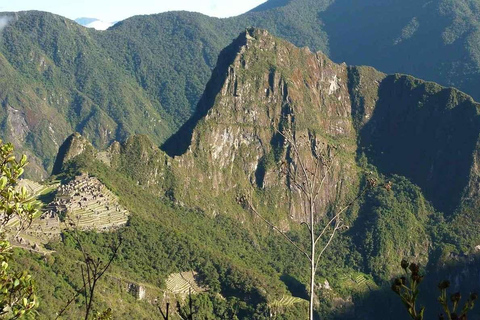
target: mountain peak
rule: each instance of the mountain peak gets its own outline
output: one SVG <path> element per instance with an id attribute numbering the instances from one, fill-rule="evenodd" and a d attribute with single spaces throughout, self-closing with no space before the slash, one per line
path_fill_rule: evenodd
<path id="1" fill-rule="evenodd" d="M 96 151 L 90 142 L 87 139 L 77 132 L 75 132 L 66 139 L 59 149 L 52 172 L 52 174 L 56 174 L 60 173 L 65 163 L 80 155 L 88 152 L 93 153 Z"/>

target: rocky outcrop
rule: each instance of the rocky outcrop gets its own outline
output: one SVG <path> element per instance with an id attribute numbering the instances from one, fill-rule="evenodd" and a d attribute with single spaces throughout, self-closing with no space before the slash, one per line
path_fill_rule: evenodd
<path id="1" fill-rule="evenodd" d="M 225 58 L 219 57 L 220 63 L 214 73 L 224 79 L 222 86 L 212 79 L 199 106 L 204 117 L 199 119 L 191 135 L 177 136 L 176 139 L 185 139 L 190 142 L 184 154 L 176 158 L 178 176 L 182 177 L 182 172 L 188 172 L 189 188 L 208 188 L 213 195 L 247 193 L 253 188 L 276 190 L 280 206 L 288 208 L 293 196 L 294 202 L 287 211 L 290 216 L 299 221 L 305 220 L 298 193 L 289 182 L 284 171 L 286 165 L 299 171 L 299 163 L 291 148 L 282 136 L 287 130 L 291 130 L 292 136 L 299 148 L 299 156 L 313 171 L 314 147 L 324 148 L 328 145 L 336 145 L 343 151 L 335 155 L 335 163 L 319 198 L 319 207 L 324 208 L 334 201 L 341 200 L 358 185 L 355 166 L 356 133 L 352 124 L 351 105 L 348 83 L 347 65 L 337 65 L 321 53 L 312 53 L 306 48 L 300 49 L 261 30 L 249 29 L 235 41 L 237 53 L 230 65 L 224 65 Z M 178 190 L 180 194 L 188 193 L 190 189 Z M 201 166 L 203 170 L 193 170 Z"/>
<path id="2" fill-rule="evenodd" d="M 65 141 L 60 147 L 55 162 L 52 172 L 52 174 L 56 174 L 60 173 L 64 165 L 70 160 L 78 156 L 87 152 L 92 154 L 96 152 L 94 148 L 90 142 L 85 138 L 76 132 L 68 137 Z"/>

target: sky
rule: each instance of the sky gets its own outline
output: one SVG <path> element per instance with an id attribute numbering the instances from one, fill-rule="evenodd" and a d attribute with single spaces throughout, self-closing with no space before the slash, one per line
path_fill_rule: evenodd
<path id="1" fill-rule="evenodd" d="M 134 15 L 150 14 L 176 10 L 183 10 L 199 12 L 210 16 L 221 17 L 228 17 L 238 15 L 252 9 L 267 0 L 129 0 L 50 0 L 0 0 L 0 11 L 11 11 L 38 10 L 50 12 L 64 16 L 73 20 L 82 17 L 96 18 L 107 22 L 119 21 Z"/>

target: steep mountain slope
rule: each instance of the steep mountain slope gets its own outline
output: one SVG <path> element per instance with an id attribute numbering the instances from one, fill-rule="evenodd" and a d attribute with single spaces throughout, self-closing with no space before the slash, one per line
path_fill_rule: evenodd
<path id="1" fill-rule="evenodd" d="M 279 177 L 268 170 L 263 175 L 273 174 L 271 182 L 259 178 L 255 171 L 271 153 L 275 153 L 275 162 L 280 163 L 286 151 L 275 134 L 289 128 L 304 128 L 295 135 L 302 145 L 335 142 L 351 157 L 342 158 L 342 165 L 353 168 L 354 157 L 363 153 L 382 173 L 403 175 L 422 188 L 437 210 L 450 214 L 457 208 L 464 193 L 472 195 L 475 189 L 469 182 L 477 180 L 475 152 L 479 138 L 480 124 L 478 105 L 471 97 L 455 90 L 400 74 L 388 76 L 366 67 L 350 67 L 334 64 L 322 53 L 313 54 L 307 49 L 300 50 L 269 35 L 258 35 L 258 30 L 252 35 L 246 32 L 246 40 L 240 38 L 222 52 L 217 66 L 193 117 L 162 146 L 169 155 L 181 155 L 182 163 L 191 157 L 205 160 L 211 174 L 221 168 L 235 172 L 242 167 L 247 179 L 260 187 L 281 181 Z"/>
<path id="2" fill-rule="evenodd" d="M 281 207 L 288 208 L 288 203 L 281 191 L 286 182 L 280 163 L 298 168 L 295 157 L 281 135 L 283 130 L 292 129 L 301 153 L 305 153 L 306 162 L 314 144 L 321 148 L 329 142 L 341 145 L 345 155 L 338 159 L 332 174 L 327 181 L 328 189 L 332 189 L 321 196 L 319 201 L 324 204 L 341 198 L 357 185 L 355 162 L 356 139 L 351 120 L 350 101 L 347 84 L 347 66 L 335 65 L 321 53 L 313 54 L 307 49 L 301 50 L 282 40 L 274 38 L 265 31 L 248 30 L 220 55 L 220 59 L 197 109 L 198 114 L 192 118 L 199 119 L 192 132 L 184 132 L 183 128 L 163 146 L 168 153 L 171 145 L 178 145 L 178 141 L 187 141 L 189 147 L 180 158 L 179 169 L 201 166 L 205 168 L 194 178 L 192 170 L 186 179 L 204 182 L 206 193 L 227 195 L 232 191 L 232 197 L 239 192 L 248 192 L 252 186 L 279 191 Z M 300 220 L 305 219 L 292 206 L 290 214 Z M 213 190 L 207 190 L 208 186 L 213 186 Z M 184 128 L 188 130 L 189 122 Z"/>
<path id="3" fill-rule="evenodd" d="M 479 82 L 479 50 L 478 46 L 480 9 L 478 1 L 454 1 L 450 0 L 434 1 L 381 1 L 377 0 L 361 1 L 340 0 L 333 3 L 319 16 L 324 23 L 324 29 L 329 37 L 329 56 L 335 61 L 345 61 L 350 64 L 371 65 L 385 72 L 399 72 L 413 75 L 449 86 L 454 86 L 471 95 L 476 99 L 480 97 L 476 89 Z"/>
<path id="4" fill-rule="evenodd" d="M 360 131 L 361 143 L 367 156 L 382 172 L 400 174 L 405 176 L 423 189 L 426 196 L 439 211 L 452 213 L 459 205 L 464 192 L 469 193 L 469 181 L 478 181 L 478 174 L 471 168 L 477 165 L 474 156 L 479 142 L 480 122 L 478 106 L 471 98 L 454 89 L 446 89 L 432 83 L 426 83 L 408 76 L 390 76 L 382 80 L 379 87 L 377 104 L 369 122 Z"/>
<path id="5" fill-rule="evenodd" d="M 193 270 L 204 274 L 207 285 L 213 287 L 230 301 L 240 301 L 240 318 L 262 317 L 265 306 L 281 299 L 286 292 L 301 298 L 305 296 L 306 264 L 300 253 L 293 250 L 286 241 L 265 226 L 252 211 L 248 199 L 260 213 L 289 233 L 301 246 L 306 242 L 305 231 L 299 223 L 306 220 L 298 192 L 288 178 L 285 169 L 298 170 L 300 157 L 312 170 L 312 155 L 321 150 L 332 150 L 335 165 L 319 195 L 320 221 L 331 213 L 331 209 L 355 197 L 365 182 L 366 173 L 378 179 L 380 187 L 362 197 L 343 217 L 348 230 L 339 234 L 327 252 L 319 270 L 318 279 L 330 285 L 317 288 L 322 316 L 337 314 L 339 318 L 382 319 L 402 319 L 404 314 L 395 309 L 384 310 L 381 305 L 392 305 L 388 293 L 375 296 L 375 281 L 381 285 L 399 271 L 398 262 L 401 257 L 414 257 L 435 275 L 425 280 L 434 288 L 439 276 L 456 276 L 450 269 L 444 270 L 443 264 L 457 265 L 459 272 L 472 275 L 479 271 L 472 261 L 476 261 L 476 247 L 480 241 L 475 225 L 462 226 L 463 220 L 478 209 L 477 147 L 480 131 L 478 105 L 467 94 L 404 75 L 386 75 L 368 67 L 351 67 L 335 64 L 323 54 L 301 49 L 262 30 L 248 29 L 222 52 L 193 118 L 163 145 L 164 153 L 145 135 L 132 136 L 121 144 L 116 142 L 102 152 L 96 151 L 78 134 L 72 136 L 61 149 L 57 169 L 67 175 L 80 171 L 88 171 L 117 193 L 131 216 L 127 229 L 128 243 L 115 267 L 122 276 L 153 284 L 161 283 L 169 273 Z M 291 131 L 299 148 L 299 158 L 292 151 L 292 146 L 281 137 Z M 302 305 L 293 310 L 286 308 L 286 319 L 302 318 Z M 71 244 L 52 244 L 60 253 L 74 256 Z M 89 235 L 93 250 L 107 239 L 107 235 Z M 457 276 L 458 288 L 471 289 L 472 282 Z M 428 302 L 431 318 L 437 310 Z M 336 308 L 327 308 L 327 301 L 333 301 Z M 131 311 L 137 306 L 126 306 Z"/>
<path id="6" fill-rule="evenodd" d="M 37 157 L 30 158 L 39 165 L 34 175 L 38 177 L 47 177 L 45 169 L 51 170 L 54 156 L 61 142 L 70 131 L 80 131 L 93 141 L 96 146 L 105 146 L 111 143 L 114 139 L 137 132 L 148 133 L 159 142 L 168 134 L 168 115 L 163 112 L 159 103 L 149 97 L 128 73 L 109 57 L 108 53 L 99 45 L 93 35 L 94 31 L 80 26 L 72 21 L 54 15 L 35 12 L 13 15 L 10 25 L 3 30 L 0 47 L 3 64 L 2 72 L 8 72 L 8 77 L 3 78 L 2 99 L 4 138 L 15 142 L 21 151 L 28 151 Z"/>
<path id="7" fill-rule="evenodd" d="M 79 131 L 93 141 L 95 146 L 104 147 L 115 140 L 123 140 L 128 136 L 138 133 L 148 134 L 157 144 L 161 144 L 192 115 L 213 69 L 218 53 L 240 32 L 250 26 L 261 27 L 300 46 L 309 46 L 313 51 L 320 50 L 335 61 L 361 65 L 369 64 L 385 72 L 399 72 L 411 74 L 449 86 L 455 86 L 477 98 L 480 65 L 478 44 L 478 3 L 472 0 L 413 1 L 379 0 L 359 1 L 345 0 L 328 1 L 300 0 L 283 1 L 271 0 L 245 14 L 227 19 L 219 19 L 189 12 L 172 12 L 156 15 L 134 17 L 118 23 L 107 31 L 97 31 L 83 28 L 68 19 L 41 12 L 23 12 L 16 14 L 6 14 L 10 22 L 2 32 L 0 42 L 1 72 L 6 75 L 2 83 L 2 137 L 16 142 L 17 147 L 28 153 L 35 165 L 29 174 L 38 177 L 46 177 L 52 166 L 58 144 L 72 131 Z"/>

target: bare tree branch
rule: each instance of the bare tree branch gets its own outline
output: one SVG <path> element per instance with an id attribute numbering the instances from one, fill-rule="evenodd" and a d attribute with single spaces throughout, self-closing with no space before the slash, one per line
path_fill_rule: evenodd
<path id="1" fill-rule="evenodd" d="M 365 194 L 369 187 L 369 185 L 368 185 L 363 188 L 363 190 L 357 196 L 346 205 L 334 215 L 331 219 L 325 226 L 321 233 L 319 234 L 315 240 L 315 244 L 317 243 L 319 239 L 323 236 L 330 226 L 335 220 L 339 218 L 339 216 L 349 208 Z"/>
<path id="2" fill-rule="evenodd" d="M 301 222 L 301 225 L 305 225 L 307 228 L 310 233 L 311 231 L 310 225 L 306 222 Z"/>
<path id="3" fill-rule="evenodd" d="M 77 300 L 76 299 L 80 294 L 83 289 L 84 291 L 85 286 L 84 284 L 84 287 L 80 288 L 73 296 L 70 300 L 68 300 L 65 306 L 58 312 L 56 318 L 55 316 L 55 320 L 59 319 L 67 309 L 73 301 Z"/>
<path id="4" fill-rule="evenodd" d="M 328 174 L 333 167 L 333 164 L 329 164 L 331 165 L 325 170 L 319 186 L 317 187 L 319 188 L 315 188 L 313 199 L 314 204 L 315 203 L 318 195 L 319 195 L 320 190 L 322 190 L 324 183 L 328 175 Z M 321 161 L 317 161 L 317 165 L 319 166 L 320 162 Z"/>
<path id="5" fill-rule="evenodd" d="M 341 210 L 336 213 L 334 217 L 333 216 L 325 226 L 321 232 L 316 238 L 314 242 L 316 246 L 317 243 L 328 230 L 333 222 L 337 220 L 342 213 L 349 208 L 349 205 L 346 206 L 341 209 Z"/>
<path id="6" fill-rule="evenodd" d="M 294 247 L 307 257 L 307 258 L 310 262 L 312 260 L 308 253 L 300 247 L 284 232 L 277 227 L 272 223 L 266 219 L 260 214 L 258 212 L 255 208 L 252 203 L 249 199 L 245 199 L 251 210 L 259 217 L 268 225 L 273 229 L 280 233 L 283 237 L 287 239 Z"/>
<path id="7" fill-rule="evenodd" d="M 168 320 L 169 318 L 169 305 L 170 305 L 167 301 L 166 306 L 166 313 L 164 313 L 161 307 L 162 306 L 157 306 L 157 307 L 159 310 L 164 320 Z"/>
<path id="8" fill-rule="evenodd" d="M 298 190 L 301 200 L 300 204 L 308 218 L 308 222 L 301 222 L 301 225 L 306 225 L 309 232 L 310 242 L 309 253 L 304 249 L 300 247 L 281 230 L 272 223 L 259 214 L 249 199 L 246 200 L 251 210 L 269 226 L 280 233 L 284 237 L 301 253 L 306 256 L 310 263 L 310 286 L 309 319 L 313 320 L 314 298 L 315 292 L 315 275 L 318 269 L 320 260 L 326 250 L 331 244 L 338 231 L 343 225 L 341 218 L 342 214 L 355 203 L 358 199 L 364 195 L 368 187 L 375 185 L 375 181 L 368 180 L 367 186 L 353 199 L 344 206 L 334 213 L 333 217 L 325 224 L 319 234 L 316 236 L 315 227 L 315 223 L 318 222 L 317 201 L 335 164 L 334 159 L 334 151 L 335 147 L 327 144 L 323 149 L 317 145 L 317 141 L 315 135 L 309 133 L 311 155 L 313 159 L 313 164 L 301 157 L 299 141 L 295 137 L 290 128 L 288 128 L 283 132 L 276 128 L 273 129 L 284 138 L 284 145 L 288 145 L 287 154 L 292 158 L 291 162 L 286 161 L 281 165 L 286 165 L 281 169 L 286 175 L 286 181 L 291 190 L 292 194 Z M 327 241 L 318 253 L 316 247 L 321 238 L 331 231 Z M 340 194 L 342 187 L 341 185 L 337 190 L 336 198 L 338 203 L 341 197 Z M 292 199 L 290 203 L 295 203 Z"/>
<path id="9" fill-rule="evenodd" d="M 307 173 L 307 170 L 303 162 L 300 158 L 300 154 L 298 150 L 297 146 L 294 140 L 293 135 L 289 137 L 286 136 L 286 135 L 279 131 L 277 131 L 278 133 L 284 137 L 293 149 L 295 154 L 297 158 L 307 183 L 309 188 L 308 192 L 311 192 L 313 187 L 310 182 L 310 180 Z"/>
<path id="10" fill-rule="evenodd" d="M 319 252 L 315 263 L 315 273 L 316 273 L 318 268 L 319 262 L 321 257 L 325 251 L 330 245 L 336 233 L 336 232 L 339 228 L 340 224 L 338 223 L 336 223 L 332 233 L 328 241 L 322 249 L 320 253 Z"/>
<path id="11" fill-rule="evenodd" d="M 113 243 L 111 247 L 111 253 L 107 262 L 105 264 L 100 258 L 94 259 L 86 252 L 79 235 L 77 225 L 70 220 L 69 224 L 78 247 L 83 255 L 83 262 L 80 266 L 83 284 L 82 288 L 78 290 L 77 297 L 83 290 L 85 297 L 85 320 L 89 320 L 89 316 L 92 309 L 96 286 L 99 280 L 110 267 L 113 260 L 117 257 L 118 251 L 122 243 L 122 238 L 120 235 L 117 243 Z M 64 312 L 68 306 L 76 297 L 72 301 L 68 301 L 67 305 L 62 310 L 60 314 Z"/>

